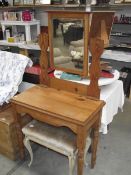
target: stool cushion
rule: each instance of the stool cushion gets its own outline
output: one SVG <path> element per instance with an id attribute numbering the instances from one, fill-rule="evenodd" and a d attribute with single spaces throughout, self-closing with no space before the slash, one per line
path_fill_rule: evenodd
<path id="1" fill-rule="evenodd" d="M 34 138 L 38 140 L 39 140 L 38 143 L 40 142 L 43 146 L 47 146 L 48 144 L 48 148 L 52 149 L 54 148 L 55 150 L 55 148 L 59 151 L 64 153 L 62 154 L 74 154 L 76 151 L 76 135 L 69 129 L 65 127 L 57 127 L 43 123 L 44 122 L 39 122 L 35 120 L 32 121 L 22 129 L 22 131 L 25 135 L 27 137 L 31 137 L 28 139 Z"/>

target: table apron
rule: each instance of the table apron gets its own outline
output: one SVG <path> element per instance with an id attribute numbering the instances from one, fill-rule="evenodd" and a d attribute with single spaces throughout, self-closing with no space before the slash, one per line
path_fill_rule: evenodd
<path id="1" fill-rule="evenodd" d="M 80 125 L 70 122 L 72 121 L 67 121 L 63 119 L 47 114 L 43 112 L 43 113 L 39 111 L 27 108 L 19 105 L 15 105 L 15 109 L 18 114 L 25 113 L 29 114 L 31 117 L 42 122 L 47 123 L 51 125 L 58 126 L 56 127 L 64 126 L 69 128 L 75 133 L 77 133 L 78 129 L 78 126 Z"/>

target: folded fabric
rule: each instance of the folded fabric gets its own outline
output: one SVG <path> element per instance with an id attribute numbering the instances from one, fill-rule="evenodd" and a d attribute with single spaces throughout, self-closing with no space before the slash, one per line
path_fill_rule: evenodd
<path id="1" fill-rule="evenodd" d="M 60 77 L 60 79 L 73 80 L 80 81 L 81 79 L 80 75 L 72 74 L 67 73 L 63 72 Z"/>
<path id="2" fill-rule="evenodd" d="M 6 102 L 7 103 L 9 102 L 10 98 L 14 96 L 18 90 L 18 87 L 22 81 L 23 76 L 25 68 L 28 66 L 32 66 L 33 63 L 32 63 L 31 59 L 23 55 L 9 52 L 4 51 L 0 51 L 0 106 L 4 103 Z"/>
<path id="3" fill-rule="evenodd" d="M 107 78 L 113 78 L 114 76 L 115 75 L 107 71 L 101 71 L 100 76 L 100 77 Z"/>
<path id="4" fill-rule="evenodd" d="M 40 65 L 35 65 L 31 67 L 27 67 L 25 70 L 26 73 L 35 74 L 36 75 L 40 75 L 41 74 L 41 70 Z"/>

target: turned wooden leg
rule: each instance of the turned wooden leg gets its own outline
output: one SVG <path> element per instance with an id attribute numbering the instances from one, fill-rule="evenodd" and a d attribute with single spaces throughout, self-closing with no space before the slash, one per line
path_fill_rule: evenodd
<path id="1" fill-rule="evenodd" d="M 95 123 L 93 126 L 92 135 L 92 140 L 91 149 L 92 153 L 91 160 L 91 168 L 94 168 L 96 161 L 96 155 L 98 142 L 99 136 L 99 127 L 100 123 L 99 125 L 100 121 L 100 117 Z"/>
<path id="2" fill-rule="evenodd" d="M 16 126 L 16 131 L 18 140 L 17 138 L 18 142 L 18 143 L 20 158 L 23 159 L 24 159 L 24 146 L 23 141 L 22 126 L 21 119 L 21 115 L 16 112 L 15 105 L 12 105 L 14 109 L 13 114 L 14 112 L 14 118 Z"/>
<path id="3" fill-rule="evenodd" d="M 81 128 L 80 126 L 77 137 L 77 141 L 78 155 L 78 160 L 77 164 L 78 164 L 77 170 L 77 174 L 79 175 L 83 175 L 83 171 L 84 161 L 84 153 L 86 142 L 86 137 L 87 133 L 82 126 Z"/>

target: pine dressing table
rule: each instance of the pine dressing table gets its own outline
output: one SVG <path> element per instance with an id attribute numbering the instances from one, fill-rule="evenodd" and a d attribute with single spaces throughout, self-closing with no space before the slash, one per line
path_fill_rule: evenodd
<path id="1" fill-rule="evenodd" d="M 20 155 L 21 158 L 24 158 L 24 153 L 23 138 L 21 130 L 21 113 L 27 113 L 35 119 L 58 127 L 63 126 L 70 128 L 77 136 L 78 160 L 77 159 L 78 175 L 83 175 L 84 151 L 86 139 L 91 129 L 92 140 L 91 147 L 92 151 L 91 162 L 91 167 L 93 168 L 95 164 L 96 160 L 96 155 L 99 132 L 99 127 L 101 116 L 101 110 L 104 105 L 104 101 L 98 99 L 100 95 L 100 91 L 98 85 L 98 81 L 100 73 L 99 59 L 103 51 L 104 45 L 108 45 L 109 33 L 113 18 L 114 12 L 98 12 L 94 14 L 85 12 L 71 12 L 71 11 L 63 13 L 62 11 L 56 12 L 51 11 L 49 14 L 49 31 L 52 33 L 49 33 L 49 41 L 47 34 L 41 34 L 39 38 L 39 43 L 41 50 L 41 55 L 40 62 L 42 74 L 41 75 L 41 83 L 46 85 L 41 85 L 35 86 L 20 94 L 15 96 L 11 100 L 13 108 L 15 109 L 14 115 L 16 123 L 19 143 Z M 66 18 L 70 19 L 75 18 L 82 19 L 84 28 L 84 62 L 83 60 L 84 67 L 82 71 L 76 70 L 71 71 L 71 73 L 77 73 L 81 76 L 86 77 L 89 71 L 91 82 L 89 86 L 71 82 L 69 81 L 53 78 L 48 77 L 48 58 L 47 54 L 48 44 L 50 47 L 50 51 L 51 61 L 53 58 L 53 45 L 52 40 L 53 34 L 53 29 L 51 29 L 52 22 L 50 21 L 55 17 Z M 88 64 L 88 48 L 92 55 L 92 63 L 89 70 L 87 70 Z M 62 67 L 61 69 L 70 72 L 70 69 L 66 69 Z M 96 17 L 97 19 L 96 26 L 95 23 Z M 50 64 L 53 65 L 53 60 Z M 90 22 L 92 24 L 90 27 Z"/>
<path id="2" fill-rule="evenodd" d="M 92 153 L 91 164 L 92 168 L 94 167 L 96 158 L 96 153 L 99 131 L 99 127 L 101 110 L 104 104 L 104 102 L 92 98 L 88 98 L 75 94 L 72 93 L 43 86 L 35 86 L 17 96 L 15 96 L 12 100 L 13 106 L 14 108 L 17 113 L 16 118 L 16 122 L 20 124 L 20 114 L 23 113 L 27 113 L 35 119 L 52 125 L 59 126 L 65 126 L 70 128 L 73 132 L 77 134 L 77 147 L 79 152 L 78 155 L 78 175 L 82 175 L 83 163 L 83 159 L 85 143 L 88 132 L 89 129 L 92 128 L 94 133 L 92 141 L 92 148 L 93 152 Z M 23 158 L 24 154 L 23 140 L 22 137 L 21 131 L 20 129 L 18 134 L 19 138 L 19 142 L 21 158 Z"/>

